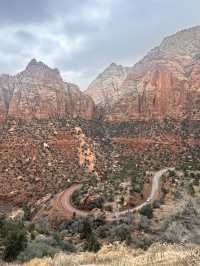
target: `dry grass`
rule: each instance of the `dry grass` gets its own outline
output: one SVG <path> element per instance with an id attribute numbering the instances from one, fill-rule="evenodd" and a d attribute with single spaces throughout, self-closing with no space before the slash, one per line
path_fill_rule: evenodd
<path id="1" fill-rule="evenodd" d="M 39 259 L 35 259 L 27 263 L 23 264 L 23 266 L 78 266 L 82 265 L 115 266 L 157 266 L 155 265 L 164 266 L 191 266 L 200 265 L 200 247 L 192 248 L 188 248 L 175 245 L 159 245 L 154 245 L 146 252 L 139 250 L 135 250 L 129 249 L 121 245 L 114 245 L 104 246 L 97 254 L 89 253 L 82 253 L 75 255 L 57 254 L 53 259 L 49 258 Z M 21 265 L 14 264 L 8 266 L 19 266 Z M 0 264 L 2 266 L 7 264 Z"/>

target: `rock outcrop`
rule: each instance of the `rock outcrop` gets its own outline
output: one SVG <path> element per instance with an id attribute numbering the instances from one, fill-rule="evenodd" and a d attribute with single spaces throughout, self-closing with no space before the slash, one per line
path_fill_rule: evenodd
<path id="1" fill-rule="evenodd" d="M 9 107 L 9 104 L 11 100 L 13 93 L 13 92 L 15 85 L 15 80 L 12 76 L 6 75 L 1 75 L 0 78 L 0 123 L 2 123 L 6 119 Z"/>
<path id="2" fill-rule="evenodd" d="M 30 120 L 34 118 L 39 119 L 74 117 L 80 117 L 90 119 L 93 117 L 95 110 L 95 106 L 92 99 L 88 96 L 81 92 L 77 86 L 63 81 L 58 70 L 50 68 L 42 62 L 37 62 L 34 58 L 27 66 L 25 70 L 13 77 L 5 75 L 0 77 L 0 112 L 1 110 L 0 122 L 4 121 L 8 116 L 15 119 Z"/>
<path id="3" fill-rule="evenodd" d="M 120 84 L 117 89 L 117 95 L 112 94 L 112 100 L 106 96 L 104 101 L 97 101 L 97 95 L 100 95 L 100 89 L 105 96 L 112 90 L 112 86 L 104 87 L 95 86 L 95 82 L 92 83 L 86 92 L 101 106 L 105 106 L 107 100 L 110 104 L 106 110 L 107 120 L 140 119 L 148 119 L 150 118 L 161 119 L 166 116 L 170 116 L 176 119 L 180 119 L 188 117 L 195 119 L 200 119 L 200 107 L 199 103 L 200 91 L 200 81 L 199 77 L 200 63 L 200 26 L 181 31 L 171 36 L 164 39 L 160 46 L 153 49 L 140 61 L 131 68 Z M 112 80 L 112 74 L 109 78 Z"/>

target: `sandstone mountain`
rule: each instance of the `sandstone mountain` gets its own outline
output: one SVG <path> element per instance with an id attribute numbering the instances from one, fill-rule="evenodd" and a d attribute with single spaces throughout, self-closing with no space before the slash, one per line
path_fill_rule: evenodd
<path id="1" fill-rule="evenodd" d="M 99 88 L 98 83 L 101 83 L 102 74 L 91 84 L 86 92 L 89 95 L 101 106 L 105 106 L 106 103 L 109 103 L 109 108 L 107 108 L 107 118 L 111 120 L 132 119 L 162 118 L 168 115 L 176 119 L 188 117 L 196 119 L 200 119 L 200 82 L 199 78 L 200 64 L 200 25 L 189 29 L 181 31 L 171 36 L 164 39 L 160 45 L 152 50 L 140 61 L 131 68 L 126 75 L 122 76 L 117 88 L 117 94 L 114 92 L 112 84 Z M 115 79 L 115 74 L 113 77 L 111 72 L 109 78 L 111 80 Z M 99 101 L 100 95 L 104 101 Z"/>
<path id="2" fill-rule="evenodd" d="M 120 91 L 119 89 L 122 83 L 128 75 L 130 68 L 121 66 L 114 63 L 113 63 L 107 67 L 104 71 L 103 73 L 102 73 L 91 83 L 86 91 L 87 94 L 92 97 L 96 104 L 106 105 L 113 101 L 113 99 L 118 99 Z"/>
<path id="3" fill-rule="evenodd" d="M 2 75 L 0 78 L 0 109 L 1 113 L 0 120 L 2 121 L 9 117 L 17 119 L 29 120 L 33 118 L 41 119 L 52 118 L 77 117 L 79 116 L 83 118 L 90 119 L 94 116 L 95 106 L 92 99 L 88 96 L 81 92 L 77 86 L 63 81 L 57 69 L 52 69 L 43 63 L 33 59 L 27 66 L 25 70 L 15 76 Z"/>
<path id="4" fill-rule="evenodd" d="M 87 95 L 80 90 L 78 86 L 72 83 L 65 83 L 64 89 L 65 97 L 65 114 L 70 117 L 74 117 L 72 118 L 78 117 L 78 116 L 83 118 L 90 119 L 94 116 L 95 112 L 95 105 L 91 97 Z"/>

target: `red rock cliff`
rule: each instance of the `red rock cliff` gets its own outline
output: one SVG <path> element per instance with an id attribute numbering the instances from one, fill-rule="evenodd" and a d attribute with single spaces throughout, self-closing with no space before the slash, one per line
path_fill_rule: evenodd
<path id="1" fill-rule="evenodd" d="M 95 107 L 92 99 L 88 96 L 81 92 L 77 86 L 72 84 L 66 83 L 63 81 L 57 69 L 52 69 L 43 63 L 33 59 L 28 65 L 25 70 L 13 77 L 5 76 L 0 76 L 0 109 L 1 113 L 0 118 L 0 122 L 4 121 L 8 117 L 19 119 L 30 120 L 34 118 L 40 119 L 53 118 L 63 118 L 67 116 L 74 117 L 80 117 L 90 119 L 93 117 L 95 111 Z"/>
<path id="2" fill-rule="evenodd" d="M 108 109 L 105 110 L 107 115 L 107 120 L 134 119 L 147 119 L 152 118 L 161 119 L 166 116 L 170 116 L 176 119 L 181 119 L 187 117 L 194 119 L 200 119 L 200 74 L 200 62 L 199 58 L 200 54 L 200 26 L 181 31 L 171 36 L 164 39 L 160 46 L 150 51 L 144 58 L 131 68 L 118 87 L 118 95 L 112 94 L 112 100 Z M 89 95 L 96 100 L 95 90 L 99 92 L 99 87 L 92 86 L 92 93 L 90 86 Z M 105 106 L 105 101 L 98 104 L 101 106 Z M 106 94 L 102 85 L 102 93 Z M 111 89 L 107 88 L 108 92 Z"/>

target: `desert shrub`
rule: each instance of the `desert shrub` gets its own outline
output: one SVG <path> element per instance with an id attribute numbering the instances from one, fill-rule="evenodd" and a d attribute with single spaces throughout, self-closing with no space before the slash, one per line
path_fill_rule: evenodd
<path id="1" fill-rule="evenodd" d="M 93 233 L 92 233 L 87 237 L 86 242 L 87 240 L 85 247 L 85 249 L 91 252 L 96 252 L 100 250 L 101 246 L 97 239 Z"/>
<path id="2" fill-rule="evenodd" d="M 62 241 L 60 244 L 61 249 L 66 252 L 66 251 L 69 252 L 76 252 L 76 250 L 75 246 L 71 243 L 67 241 Z"/>
<path id="3" fill-rule="evenodd" d="M 97 252 L 99 250 L 101 246 L 97 239 L 96 238 L 92 230 L 91 221 L 87 218 L 85 219 L 79 220 L 80 225 L 79 228 L 80 238 L 86 240 L 85 249 L 86 250 L 93 252 Z"/>
<path id="4" fill-rule="evenodd" d="M 133 192 L 140 193 L 142 190 L 142 184 L 138 183 L 133 184 L 135 185 L 132 184 L 132 188 Z"/>
<path id="5" fill-rule="evenodd" d="M 17 258 L 18 260 L 22 262 L 29 261 L 34 258 L 41 258 L 46 256 L 51 257 L 52 257 L 57 253 L 59 252 L 59 249 L 51 246 L 47 244 L 42 242 L 38 242 L 34 240 L 34 241 L 28 243 L 28 244 L 25 250 L 20 253 Z"/>
<path id="6" fill-rule="evenodd" d="M 79 218 L 81 219 L 76 219 L 70 222 L 63 223 L 61 228 L 61 225 L 59 229 L 63 229 L 62 230 L 64 229 L 70 233 L 73 234 L 78 234 L 83 232 L 84 228 L 84 223 L 85 219 Z"/>
<path id="7" fill-rule="evenodd" d="M 110 232 L 110 238 L 111 242 L 119 241 L 121 242 L 125 241 L 128 245 L 131 241 L 131 226 L 126 224 L 120 224 L 122 225 L 118 225 L 112 228 Z"/>
<path id="8" fill-rule="evenodd" d="M 75 206 L 82 207 L 80 203 L 84 193 L 87 191 L 84 186 L 82 188 L 74 192 L 72 196 L 72 201 Z"/>
<path id="9" fill-rule="evenodd" d="M 64 233 L 65 234 L 81 234 L 81 237 L 85 238 L 85 234 L 89 233 L 93 230 L 90 228 L 96 228 L 104 224 L 105 224 L 105 218 L 103 217 L 99 217 L 95 218 L 91 216 L 92 217 L 86 218 L 88 219 L 82 218 L 78 218 L 69 222 L 66 222 L 59 226 L 59 231 Z"/>
<path id="10" fill-rule="evenodd" d="M 148 231 L 150 229 L 150 225 L 151 221 L 147 216 L 141 215 L 140 214 L 140 218 L 139 222 L 138 227 L 140 230 L 144 230 Z"/>
<path id="11" fill-rule="evenodd" d="M 169 177 L 175 177 L 176 176 L 176 172 L 173 170 L 169 170 L 169 175 L 168 173 Z"/>
<path id="12" fill-rule="evenodd" d="M 108 224 L 101 226 L 96 229 L 95 233 L 97 236 L 97 237 L 101 238 L 105 238 L 109 237 L 111 228 L 113 228 L 109 225 Z"/>
<path id="13" fill-rule="evenodd" d="M 2 220 L 1 222 L 0 229 L 0 236 L 2 239 L 2 243 L 5 248 L 4 250 L 3 259 L 7 261 L 11 261 L 14 260 L 21 251 L 24 250 L 27 244 L 26 230 L 23 223 L 19 222 L 10 221 L 6 220 Z"/>
<path id="14" fill-rule="evenodd" d="M 180 221 L 178 221 L 174 220 L 174 221 L 169 222 L 167 227 L 163 235 L 162 236 L 162 241 L 170 243 L 178 243 L 182 242 L 183 238 L 189 233 L 188 230 L 184 224 Z"/>
<path id="15" fill-rule="evenodd" d="M 7 221 L 5 220 L 1 222 L 0 231 L 0 236 L 2 239 L 2 243 L 5 248 L 4 250 L 3 259 L 7 261 L 11 261 L 15 259 L 21 251 L 25 249 L 27 244 L 26 230 L 23 224 L 24 223 L 19 223 L 12 221 Z"/>
<path id="16" fill-rule="evenodd" d="M 140 214 L 146 216 L 150 219 L 154 218 L 153 217 L 153 211 L 151 206 L 149 205 L 144 206 L 140 211 Z"/>
<path id="17" fill-rule="evenodd" d="M 101 209 L 102 209 L 104 201 L 105 200 L 101 197 L 96 198 L 93 202 L 91 202 L 85 206 L 88 210 L 91 210 L 96 208 Z"/>
<path id="18" fill-rule="evenodd" d="M 57 246 L 63 250 L 63 251 L 74 252 L 77 250 L 75 249 L 74 245 L 67 241 L 62 240 L 59 234 L 57 233 L 55 234 L 54 235 L 55 246 Z"/>
<path id="19" fill-rule="evenodd" d="M 59 232 L 60 235 L 62 239 L 66 237 L 71 236 L 71 233 L 67 230 L 63 230 Z"/>
<path id="20" fill-rule="evenodd" d="M 49 226 L 49 222 L 47 218 L 46 217 L 42 219 L 37 223 L 35 223 L 35 228 L 38 232 L 38 233 L 42 234 L 47 235 L 50 233 Z"/>
<path id="21" fill-rule="evenodd" d="M 152 240 L 146 238 L 143 238 L 135 240 L 135 242 L 134 242 L 136 246 L 136 248 L 140 248 L 144 250 L 146 250 L 151 246 L 152 242 Z"/>
<path id="22" fill-rule="evenodd" d="M 91 224 L 90 223 L 89 219 L 83 219 L 82 224 L 82 228 L 80 229 L 82 229 L 80 233 L 81 233 L 81 237 L 82 239 L 86 239 L 89 238 L 89 237 L 92 232 Z"/>

